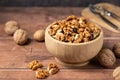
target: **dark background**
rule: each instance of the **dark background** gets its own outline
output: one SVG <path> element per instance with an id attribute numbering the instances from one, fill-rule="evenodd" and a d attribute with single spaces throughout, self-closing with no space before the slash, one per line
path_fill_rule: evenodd
<path id="1" fill-rule="evenodd" d="M 69 7 L 83 7 L 88 6 L 88 4 L 92 3 L 93 4 L 103 2 L 107 2 L 120 6 L 120 0 L 0 0 L 0 6 L 29 6 L 27 7 L 32 6 L 46 6 L 44 7 L 49 6 L 57 6 L 60 7 L 58 6 Z"/>

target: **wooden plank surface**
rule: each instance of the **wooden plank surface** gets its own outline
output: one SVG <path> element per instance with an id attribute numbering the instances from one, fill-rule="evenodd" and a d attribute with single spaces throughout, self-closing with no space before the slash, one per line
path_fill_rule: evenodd
<path id="1" fill-rule="evenodd" d="M 61 65 L 55 61 L 53 56 L 48 52 L 45 46 L 44 42 L 37 42 L 32 39 L 32 36 L 35 30 L 42 28 L 44 29 L 52 22 L 59 19 L 63 19 L 67 16 L 72 14 L 77 16 L 81 16 L 81 11 L 85 8 L 83 7 L 74 7 L 70 8 L 58 7 L 57 8 L 53 7 L 0 7 L 0 80 L 37 80 L 35 77 L 35 72 L 28 69 L 27 68 L 27 64 L 32 60 L 36 59 L 41 61 L 44 66 L 43 68 L 47 69 L 46 68 L 48 63 L 53 63 L 57 64 L 60 68 L 60 72 L 58 74 L 51 76 L 48 77 L 47 80 L 114 80 L 112 76 L 113 69 L 118 66 L 120 65 L 120 59 L 117 59 L 117 61 L 114 66 L 113 66 L 110 68 L 105 68 L 99 65 L 97 62 L 93 61 L 92 61 L 87 65 L 83 67 L 72 68 L 70 67 L 65 67 Z M 17 45 L 13 40 L 12 36 L 8 36 L 4 31 L 4 25 L 7 20 L 16 20 L 22 26 L 20 27 L 28 31 L 30 40 L 29 39 L 29 43 L 27 45 L 21 46 Z M 112 32 L 106 29 L 104 29 L 104 47 L 112 49 L 113 45 L 118 42 L 120 41 L 120 35 L 117 33 Z"/>

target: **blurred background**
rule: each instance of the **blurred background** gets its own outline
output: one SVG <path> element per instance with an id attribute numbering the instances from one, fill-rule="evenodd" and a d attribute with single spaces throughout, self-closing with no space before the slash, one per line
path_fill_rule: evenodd
<path id="1" fill-rule="evenodd" d="M 43 7 L 52 6 L 56 6 L 60 7 L 58 6 L 67 7 L 84 7 L 89 6 L 87 5 L 91 3 L 94 4 L 102 2 L 107 2 L 120 6 L 120 0 L 0 0 L 0 6 L 29 6 L 27 7 L 32 6 L 45 6 Z"/>

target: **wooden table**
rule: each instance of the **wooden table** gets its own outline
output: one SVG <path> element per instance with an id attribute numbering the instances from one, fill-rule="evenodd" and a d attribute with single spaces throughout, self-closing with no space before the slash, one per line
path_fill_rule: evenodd
<path id="1" fill-rule="evenodd" d="M 51 23 L 56 20 L 63 19 L 69 15 L 73 14 L 74 15 L 79 16 L 81 15 L 81 11 L 85 8 L 83 7 L 0 7 L 0 80 L 37 80 L 35 77 L 35 72 L 27 68 L 28 63 L 33 60 L 35 59 L 41 61 L 44 66 L 43 68 L 46 68 L 49 62 L 50 63 L 54 63 L 58 65 L 60 69 L 60 70 L 56 75 L 52 75 L 47 78 L 49 80 L 114 80 L 112 77 L 112 73 L 114 68 L 120 65 L 120 59 L 117 59 L 117 61 L 113 67 L 109 68 L 105 68 L 101 66 L 97 63 L 92 61 L 87 65 L 86 66 L 77 68 L 65 67 L 61 65 L 54 60 L 54 58 L 47 50 L 44 42 L 37 42 L 33 40 L 32 36 L 34 32 L 38 29 L 44 29 Z M 18 21 L 18 22 L 23 29 L 27 30 L 30 39 L 27 45 L 21 46 L 17 45 L 13 40 L 12 36 L 8 36 L 4 31 L 4 25 L 7 20 L 14 20 Z M 120 41 L 120 36 L 118 33 L 114 33 L 105 29 L 104 30 L 104 43 L 103 48 L 108 48 L 112 49 L 112 48 L 115 42 L 116 43 Z"/>

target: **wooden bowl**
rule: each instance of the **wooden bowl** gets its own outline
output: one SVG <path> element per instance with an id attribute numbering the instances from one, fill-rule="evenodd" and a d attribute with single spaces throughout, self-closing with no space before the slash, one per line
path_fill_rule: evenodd
<path id="1" fill-rule="evenodd" d="M 101 32 L 99 36 L 95 39 L 91 41 L 82 43 L 68 43 L 59 41 L 53 38 L 49 35 L 48 30 L 50 26 L 49 25 L 46 29 L 45 34 L 45 44 L 49 52 L 54 56 L 55 56 L 55 57 L 57 61 L 65 66 L 82 66 L 87 64 L 92 58 L 96 56 L 102 47 L 103 43 L 103 32 L 101 28 L 100 27 L 101 31 Z"/>

